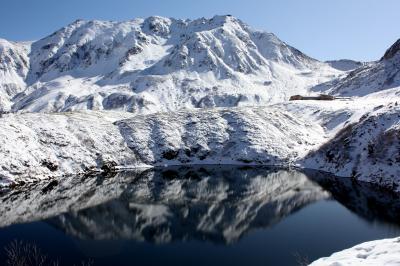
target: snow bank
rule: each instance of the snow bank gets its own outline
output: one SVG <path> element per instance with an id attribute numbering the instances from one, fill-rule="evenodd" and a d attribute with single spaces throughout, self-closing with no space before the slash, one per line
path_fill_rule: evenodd
<path id="1" fill-rule="evenodd" d="M 400 265 L 400 238 L 396 238 L 392 239 L 387 239 L 368 242 L 363 243 L 353 247 L 333 254 L 329 257 L 319 259 L 310 264 L 310 266 L 336 266 L 359 265 L 369 265 L 374 266 L 378 265 L 391 266 Z"/>

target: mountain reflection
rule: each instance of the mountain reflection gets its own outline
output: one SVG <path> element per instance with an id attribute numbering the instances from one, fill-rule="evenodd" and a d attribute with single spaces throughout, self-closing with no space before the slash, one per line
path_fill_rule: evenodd
<path id="1" fill-rule="evenodd" d="M 301 172 L 282 170 L 270 170 L 262 168 L 243 168 L 231 167 L 195 167 L 187 168 L 181 167 L 147 171 L 138 175 L 122 174 L 129 176 L 122 179 L 130 181 L 119 197 L 103 204 L 76 212 L 64 214 L 50 220 L 49 223 L 63 230 L 67 233 L 85 239 L 132 239 L 160 243 L 189 239 L 208 240 L 218 243 L 229 243 L 237 240 L 247 231 L 253 228 L 270 226 L 296 210 L 310 203 L 330 196 Z"/>
<path id="2" fill-rule="evenodd" d="M 395 223 L 400 219 L 400 205 L 397 195 L 384 192 L 364 184 L 356 184 L 345 178 L 335 178 L 319 172 L 276 169 L 261 167 L 217 166 L 192 166 L 190 167 L 172 167 L 120 173 L 111 178 L 98 177 L 70 178 L 52 184 L 38 184 L 28 189 L 6 193 L 0 197 L 3 202 L 2 211 L 4 219 L 0 225 L 5 226 L 11 224 L 39 220 L 43 220 L 67 234 L 80 239 L 96 240 L 113 239 L 130 239 L 155 243 L 166 243 L 174 241 L 198 240 L 224 244 L 236 242 L 252 229 L 271 227 L 292 213 L 316 201 L 333 198 L 354 212 L 368 220 Z"/>

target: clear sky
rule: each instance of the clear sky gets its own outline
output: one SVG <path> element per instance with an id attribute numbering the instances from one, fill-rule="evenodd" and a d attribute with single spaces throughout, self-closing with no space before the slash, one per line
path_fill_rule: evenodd
<path id="1" fill-rule="evenodd" d="M 360 60 L 375 60 L 381 57 L 386 49 L 400 37 L 400 0 L 394 0 L 1 0 L 0 37 L 15 41 L 39 39 L 77 19 L 124 20 L 155 15 L 179 18 L 188 18 L 211 17 L 216 14 L 231 14 L 241 19 L 252 27 L 275 33 L 279 38 L 309 55 L 321 60 L 345 58 Z"/>

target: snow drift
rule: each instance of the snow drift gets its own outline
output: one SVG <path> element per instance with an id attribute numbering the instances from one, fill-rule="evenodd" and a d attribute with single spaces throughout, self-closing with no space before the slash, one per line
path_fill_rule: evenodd
<path id="1" fill-rule="evenodd" d="M 369 265 L 373 266 L 378 265 L 400 265 L 400 238 L 395 238 L 393 239 L 388 239 L 372 241 L 363 243 L 342 251 L 333 254 L 329 257 L 320 259 L 310 264 L 310 266 L 319 266 L 342 265 Z"/>

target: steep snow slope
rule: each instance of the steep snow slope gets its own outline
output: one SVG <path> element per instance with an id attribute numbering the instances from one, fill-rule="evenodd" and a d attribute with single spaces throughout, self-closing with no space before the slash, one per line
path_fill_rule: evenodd
<path id="1" fill-rule="evenodd" d="M 33 43 L 29 54 L 30 66 L 26 81 L 28 88 L 14 102 L 13 111 L 21 110 L 32 111 L 66 111 L 86 109 L 101 110 L 117 109 L 138 113 L 151 113 L 157 111 L 177 110 L 186 107 L 226 107 L 246 105 L 257 105 L 285 100 L 294 94 L 305 94 L 310 87 L 333 78 L 342 72 L 307 56 L 278 39 L 274 34 L 253 30 L 241 21 L 231 16 L 216 16 L 210 19 L 180 20 L 158 17 L 152 17 L 123 22 L 91 21 L 78 20 L 45 38 Z"/>
<path id="2" fill-rule="evenodd" d="M 29 67 L 28 48 L 29 44 L 15 43 L 9 42 L 3 39 L 0 39 L 0 112 L 8 112 L 11 108 L 13 97 L 24 90 L 26 86 L 25 81 L 28 71 Z"/>
<path id="3" fill-rule="evenodd" d="M 372 241 L 363 243 L 342 251 L 333 254 L 329 257 L 320 259 L 310 264 L 310 266 L 331 266 L 336 265 L 340 266 L 355 265 L 360 265 L 373 266 L 378 265 L 393 266 L 400 265 L 400 238 L 396 238 L 392 239 L 388 239 Z"/>
<path id="4" fill-rule="evenodd" d="M 368 63 L 365 65 L 352 71 L 346 76 L 342 78 L 336 79 L 327 83 L 316 86 L 313 90 L 318 91 L 322 90 L 330 94 L 345 96 L 363 96 L 370 95 L 370 97 L 379 97 L 383 96 L 388 97 L 399 96 L 399 92 L 398 87 L 400 86 L 400 39 L 390 47 L 379 61 Z M 387 95 L 383 95 L 384 91 L 387 91 Z M 375 93 L 379 93 L 379 95 L 372 95 Z M 389 89 L 398 88 L 393 90 Z"/>

